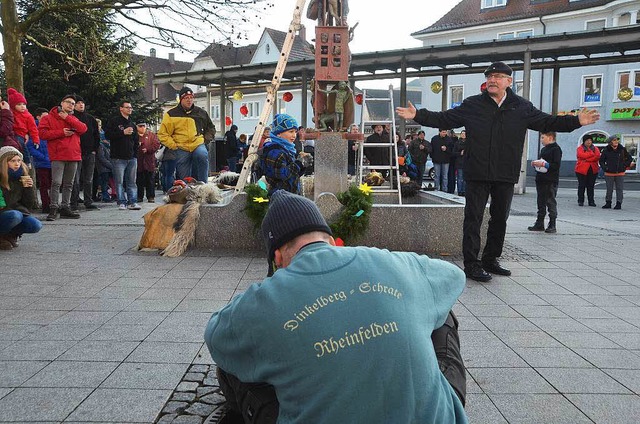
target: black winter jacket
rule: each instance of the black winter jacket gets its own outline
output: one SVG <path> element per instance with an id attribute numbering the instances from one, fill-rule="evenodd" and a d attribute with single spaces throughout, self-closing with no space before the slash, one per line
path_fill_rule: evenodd
<path id="1" fill-rule="evenodd" d="M 428 155 L 431 151 L 431 144 L 427 139 L 421 140 L 419 137 L 410 142 L 409 149 L 409 153 L 410 151 L 412 161 L 417 165 L 421 165 L 426 164 Z M 425 145 L 424 149 L 420 149 L 420 145 Z"/>
<path id="2" fill-rule="evenodd" d="M 431 138 L 431 155 L 433 163 L 442 164 L 446 163 L 450 163 L 451 158 L 453 154 L 454 143 L 450 136 L 440 137 L 440 135 L 437 135 Z M 446 146 L 446 150 L 442 151 L 442 146 Z"/>
<path id="3" fill-rule="evenodd" d="M 449 129 L 465 127 L 467 136 L 464 171 L 465 181 L 488 181 L 516 183 L 519 179 L 524 142 L 527 130 L 567 132 L 573 131 L 581 126 L 577 116 L 553 116 L 542 112 L 533 106 L 532 103 L 514 93 L 508 87 L 507 96 L 500 108 L 487 92 L 466 98 L 461 105 L 443 112 L 433 112 L 422 109 L 417 112 L 414 120 L 423 125 L 436 128 Z"/>
<path id="4" fill-rule="evenodd" d="M 105 127 L 105 138 L 109 140 L 111 149 L 110 154 L 110 159 L 122 159 L 129 160 L 137 157 L 137 153 L 139 145 L 138 136 L 135 125 L 131 119 L 124 118 L 122 115 L 118 115 L 116 118 L 110 119 Z M 130 135 L 124 135 L 123 130 L 128 127 L 133 128 L 133 133 Z"/>
<path id="5" fill-rule="evenodd" d="M 239 150 L 239 142 L 235 131 L 230 130 L 225 133 L 224 141 L 225 153 L 225 158 L 228 159 L 233 158 L 237 158 Z"/>
<path id="6" fill-rule="evenodd" d="M 374 132 L 366 138 L 364 146 L 364 154 L 370 162 L 371 166 L 386 165 L 390 165 L 389 149 L 385 147 L 366 147 L 366 143 L 388 143 L 389 141 L 388 133 L 383 133 L 381 136 Z"/>
<path id="7" fill-rule="evenodd" d="M 97 153 L 99 151 L 100 141 L 100 134 L 98 129 L 98 125 L 96 119 L 92 115 L 85 112 L 81 112 L 75 111 L 74 114 L 77 118 L 87 126 L 87 131 L 80 136 L 81 150 L 83 156 L 93 152 Z"/>
<path id="8" fill-rule="evenodd" d="M 465 151 L 466 147 L 466 139 L 458 138 L 454 143 L 454 155 L 456 158 L 455 169 L 464 169 L 464 164 L 466 157 Z"/>
<path id="9" fill-rule="evenodd" d="M 613 173 L 613 174 L 625 172 L 626 168 L 630 166 L 632 159 L 625 147 L 624 148 L 620 143 L 615 151 L 609 144 L 601 150 L 600 165 L 606 173 Z"/>
<path id="10" fill-rule="evenodd" d="M 542 148 L 539 155 L 539 158 L 544 160 L 549 163 L 549 166 L 546 173 L 536 172 L 536 182 L 555 183 L 559 182 L 559 172 L 562 156 L 562 150 L 556 141 L 547 145 Z"/>

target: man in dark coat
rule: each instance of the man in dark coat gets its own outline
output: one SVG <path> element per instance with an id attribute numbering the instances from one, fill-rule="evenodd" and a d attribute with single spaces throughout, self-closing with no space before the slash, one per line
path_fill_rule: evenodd
<path id="1" fill-rule="evenodd" d="M 386 139 L 383 130 L 383 126 L 379 124 L 372 126 L 374 132 L 365 139 L 364 156 L 366 156 L 372 167 L 378 166 L 382 167 L 379 171 L 385 176 L 389 176 L 389 170 L 384 168 L 389 166 L 390 163 L 389 148 L 383 147 L 366 147 L 366 143 L 389 143 L 388 133 Z"/>
<path id="2" fill-rule="evenodd" d="M 498 259 L 501 255 L 506 231 L 506 226 L 515 185 L 519 179 L 524 142 L 527 130 L 568 132 L 597 121 L 599 117 L 598 111 L 582 109 L 576 116 L 552 116 L 538 110 L 527 100 L 515 94 L 511 89 L 513 69 L 501 62 L 495 62 L 484 71 L 487 81 L 487 88 L 480 94 L 466 98 L 461 105 L 443 112 L 433 112 L 422 108 L 419 112 L 409 101 L 408 108 L 399 107 L 395 110 L 401 118 L 410 119 L 428 127 L 451 129 L 465 126 L 467 133 L 467 142 L 464 174 L 467 185 L 463 237 L 463 248 L 465 272 L 468 278 L 482 282 L 490 281 L 491 273 L 510 275 L 510 271 L 500 266 Z M 478 257 L 480 248 L 480 230 L 488 197 L 491 196 L 490 217 L 486 243 L 481 261 Z"/>
<path id="3" fill-rule="evenodd" d="M 96 161 L 96 155 L 100 147 L 100 136 L 96 119 L 90 114 L 85 111 L 85 101 L 81 96 L 75 95 L 74 115 L 87 126 L 87 131 L 80 136 L 82 160 L 77 170 L 73 187 L 70 206 L 73 211 L 78 209 L 80 185 L 82 183 L 83 200 L 86 210 L 96 210 L 100 208 L 93 204 L 92 194 L 93 190 L 93 179 Z"/>
<path id="4" fill-rule="evenodd" d="M 137 202 L 137 154 L 139 146 L 139 141 L 136 126 L 131 118 L 132 106 L 129 101 L 124 100 L 120 102 L 119 109 L 119 114 L 115 117 L 109 120 L 105 128 L 105 136 L 110 142 L 110 153 L 120 210 L 140 210 L 141 208 Z"/>
<path id="5" fill-rule="evenodd" d="M 224 140 L 225 154 L 226 160 L 230 171 L 235 173 L 238 158 L 239 146 L 237 135 L 238 128 L 234 123 L 230 128 L 225 134 Z"/>
<path id="6" fill-rule="evenodd" d="M 560 147 L 556 142 L 556 136 L 555 132 L 542 133 L 541 139 L 544 147 L 541 149 L 538 160 L 532 161 L 532 165 L 536 171 L 537 211 L 537 219 L 534 225 L 528 228 L 529 231 L 544 231 L 548 233 L 556 233 L 557 203 L 556 198 L 559 180 L 559 173 L 562 157 L 562 151 Z M 544 220 L 548 208 L 549 224 L 547 229 L 544 228 Z"/>
<path id="7" fill-rule="evenodd" d="M 425 139 L 425 131 L 419 131 L 417 137 L 411 141 L 408 148 L 411 155 L 411 159 L 418 169 L 418 174 L 416 182 L 421 189 L 428 155 L 431 153 L 431 143 Z"/>
<path id="8" fill-rule="evenodd" d="M 432 150 L 431 155 L 435 170 L 435 189 L 447 192 L 448 188 L 449 169 L 452 153 L 453 155 L 453 141 L 446 129 L 439 129 L 439 134 L 433 137 L 432 136 L 431 144 Z"/>

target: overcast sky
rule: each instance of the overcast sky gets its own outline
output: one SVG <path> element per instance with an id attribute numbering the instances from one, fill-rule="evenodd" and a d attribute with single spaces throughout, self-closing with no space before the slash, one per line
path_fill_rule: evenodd
<path id="1" fill-rule="evenodd" d="M 411 37 L 411 33 L 426 28 L 435 22 L 457 4 L 461 0 L 392 0 L 388 2 L 383 0 L 349 0 L 349 26 L 359 23 L 355 31 L 355 36 L 350 45 L 352 52 L 357 53 L 416 47 L 422 45 L 418 41 Z M 294 8 L 296 4 L 296 0 L 276 0 L 274 6 L 267 11 L 259 22 L 254 22 L 254 27 L 248 26 L 248 40 L 238 44 L 242 45 L 258 43 L 265 26 L 286 32 L 292 19 Z M 307 38 L 309 42 L 313 37 L 315 21 L 306 19 L 306 4 L 303 13 L 303 23 L 307 28 Z M 191 61 L 196 55 L 176 51 L 176 59 L 180 60 Z M 170 50 L 156 47 L 159 57 L 167 57 Z M 148 54 L 150 46 L 141 44 L 137 47 L 140 53 Z"/>

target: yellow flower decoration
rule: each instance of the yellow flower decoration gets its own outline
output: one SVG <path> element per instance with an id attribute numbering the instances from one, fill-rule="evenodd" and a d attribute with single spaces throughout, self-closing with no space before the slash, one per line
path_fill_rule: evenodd
<path id="1" fill-rule="evenodd" d="M 254 196 L 253 201 L 257 203 L 262 203 L 269 202 L 269 200 L 262 197 L 255 197 Z"/>
<path id="2" fill-rule="evenodd" d="M 359 190 L 366 195 L 369 195 L 372 191 L 372 187 L 367 184 L 368 183 L 364 183 L 359 185 Z"/>

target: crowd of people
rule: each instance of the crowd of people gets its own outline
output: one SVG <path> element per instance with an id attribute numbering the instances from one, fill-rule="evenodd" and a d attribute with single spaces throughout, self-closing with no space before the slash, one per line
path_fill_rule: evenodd
<path id="1" fill-rule="evenodd" d="M 215 127 L 206 112 L 193 104 L 193 92 L 185 87 L 180 92 L 180 103 L 164 115 L 158 136 L 154 134 L 145 122 L 136 122 L 131 118 L 133 107 L 127 99 L 120 102 L 115 116 L 107 120 L 103 129 L 101 120 L 87 112 L 85 99 L 79 94 L 65 94 L 58 104 L 49 109 L 36 109 L 33 116 L 28 110 L 25 96 L 12 88 L 7 89 L 8 101 L 0 100 L 0 184 L 3 188 L 0 203 L 0 249 L 7 250 L 17 246 L 17 240 L 22 234 L 38 232 L 42 224 L 31 214 L 40 208 L 48 222 L 59 218 L 80 219 L 79 204 L 82 203 L 87 211 L 100 209 L 95 203 L 99 201 L 106 203 L 117 202 L 119 210 L 139 210 L 141 201 L 155 202 L 157 167 L 160 160 L 162 173 L 161 184 L 164 192 L 168 191 L 176 178 L 181 179 L 191 176 L 206 183 L 209 174 L 207 145 L 215 135 Z"/>

